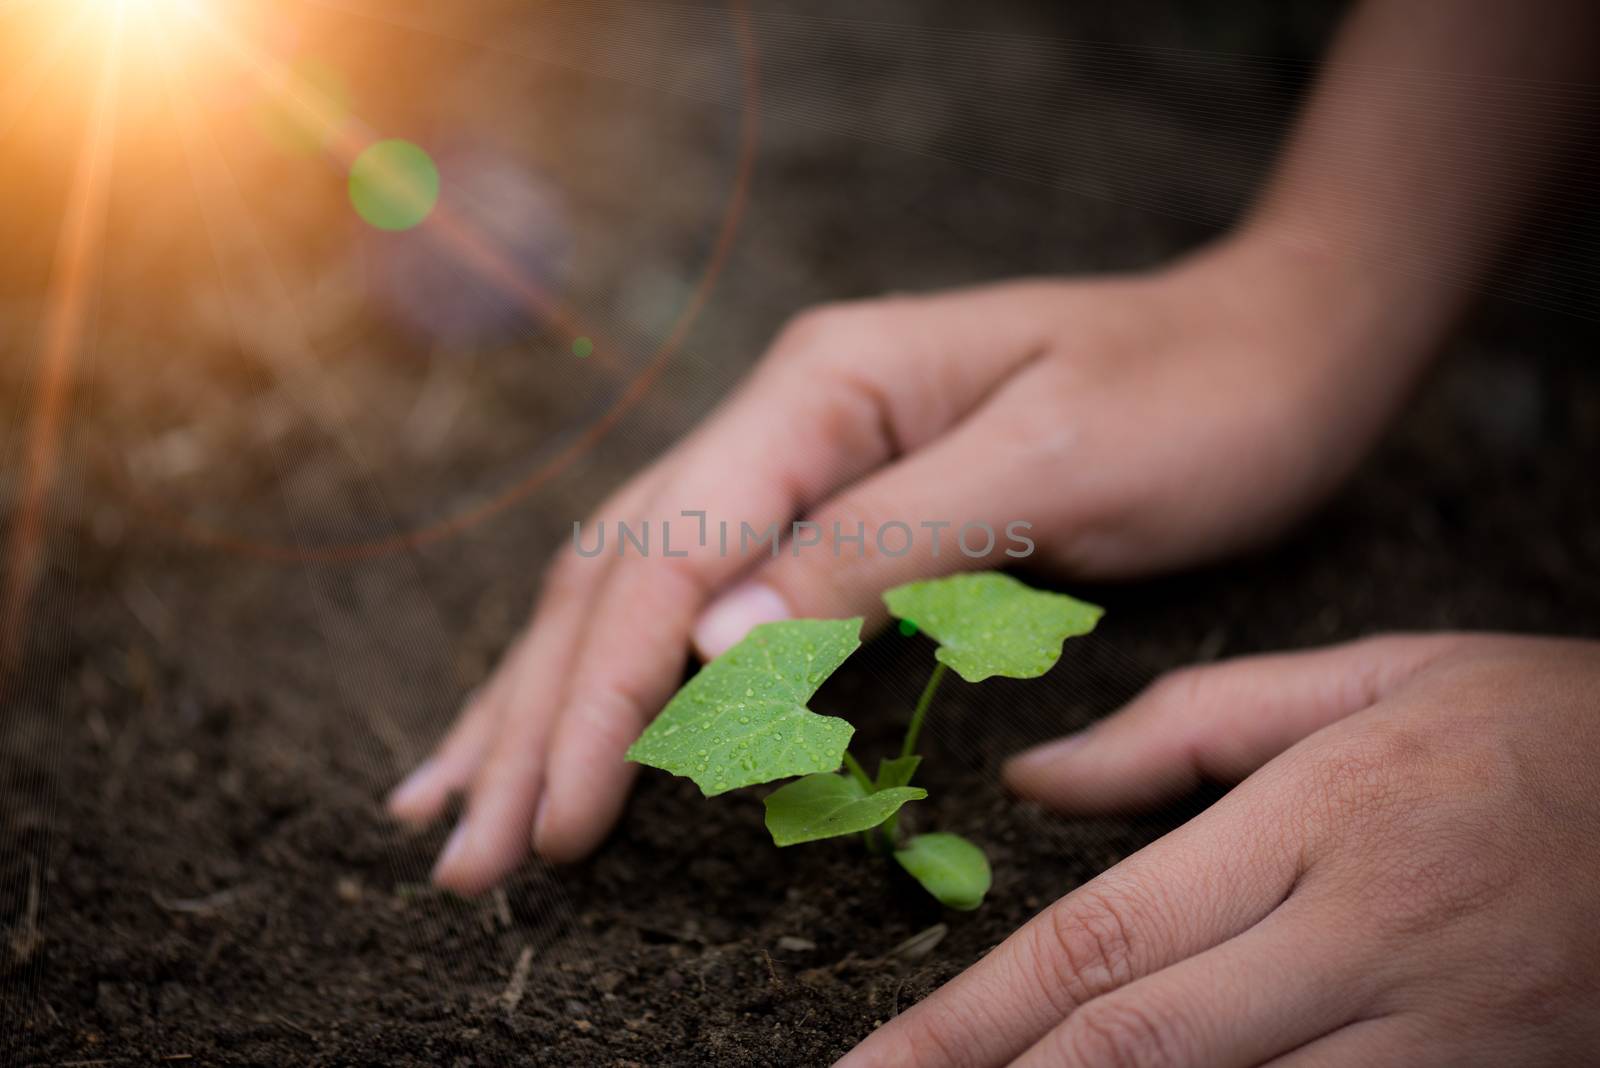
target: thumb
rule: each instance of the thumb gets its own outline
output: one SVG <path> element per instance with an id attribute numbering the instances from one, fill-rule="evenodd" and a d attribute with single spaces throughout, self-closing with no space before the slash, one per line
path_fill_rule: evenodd
<path id="1" fill-rule="evenodd" d="M 1031 749 L 1009 760 L 1003 771 L 1004 782 L 1015 792 L 1055 808 L 1080 812 L 1099 812 L 1151 804 L 1181 794 L 1206 779 L 1235 783 L 1316 730 L 1371 706 L 1439 656 L 1465 641 L 1459 634 L 1379 636 L 1303 653 L 1248 656 L 1210 666 L 1185 668 L 1162 677 L 1121 710 L 1083 732 Z"/>
<path id="2" fill-rule="evenodd" d="M 740 583 L 714 599 L 701 615 L 692 635 L 699 653 L 709 659 L 739 641 L 754 624 L 790 618 L 840 618 L 862 614 L 872 627 L 886 619 L 881 592 L 904 582 L 957 571 L 1003 566 L 1029 555 L 1040 532 L 1015 510 L 1012 502 L 1028 500 L 1017 479 L 1035 477 L 1024 469 L 1015 477 L 996 477 L 1007 442 L 980 418 L 850 486 L 784 531 L 785 541 L 756 548 L 768 557 Z M 1011 462 L 1012 472 L 1026 466 Z"/>

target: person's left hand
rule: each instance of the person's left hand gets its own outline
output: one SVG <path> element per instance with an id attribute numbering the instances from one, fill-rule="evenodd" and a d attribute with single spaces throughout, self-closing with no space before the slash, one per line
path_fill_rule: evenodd
<path id="1" fill-rule="evenodd" d="M 1105 810 L 1179 791 L 1200 778 L 1248 779 L 1206 812 L 1058 901 L 947 986 L 878 1030 L 838 1064 L 852 1068 L 981 1068 L 986 1065 L 1175 1068 L 1593 1064 L 1600 1040 L 1600 643 L 1505 637 L 1441 635 L 1378 638 L 1311 653 L 1248 658 L 1171 675 L 1085 735 L 1036 749 L 1007 765 L 1007 781 L 1017 792 L 1075 812 Z"/>

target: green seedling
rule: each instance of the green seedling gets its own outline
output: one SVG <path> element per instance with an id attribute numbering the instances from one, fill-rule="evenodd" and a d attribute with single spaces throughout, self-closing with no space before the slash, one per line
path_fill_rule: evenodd
<path id="1" fill-rule="evenodd" d="M 902 836 L 898 820 L 902 806 L 927 798 L 927 791 L 911 784 L 922 762 L 916 748 L 931 704 L 949 669 L 971 684 L 996 676 L 1038 678 L 1057 662 L 1065 639 L 1092 631 L 1103 610 L 1065 595 L 1035 590 L 1007 575 L 989 572 L 911 583 L 885 593 L 885 603 L 907 633 L 923 632 L 938 643 L 935 666 L 912 711 L 899 755 L 882 759 L 872 777 L 847 748 L 855 729 L 845 720 L 812 712 L 807 702 L 859 646 L 862 619 L 787 621 L 756 626 L 744 640 L 704 667 L 676 695 L 628 751 L 628 759 L 692 779 L 707 798 L 741 787 L 794 778 L 765 798 L 765 825 L 778 847 L 861 833 L 869 849 L 885 852 L 945 906 L 962 910 L 977 909 L 989 889 L 992 871 L 980 847 L 949 832 Z"/>

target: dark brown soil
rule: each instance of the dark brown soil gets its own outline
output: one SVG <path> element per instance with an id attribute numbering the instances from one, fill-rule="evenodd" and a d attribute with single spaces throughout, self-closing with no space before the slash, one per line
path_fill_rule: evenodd
<path id="1" fill-rule="evenodd" d="M 1200 659 L 1337 640 L 1383 629 L 1458 627 L 1600 635 L 1600 381 L 1591 319 L 1491 301 L 1380 452 L 1326 511 L 1280 546 L 1224 569 L 1084 593 L 1110 607 L 1106 625 L 1041 682 L 948 687 L 935 710 L 917 823 L 969 834 L 988 849 L 997 875 L 989 903 L 976 914 L 944 913 L 901 875 L 844 841 L 777 851 L 764 836 L 758 790 L 705 802 L 689 783 L 646 772 L 620 827 L 593 860 L 566 871 L 527 866 L 500 893 L 469 902 L 430 889 L 425 878 L 443 832 L 411 837 L 384 820 L 380 797 L 429 744 L 511 634 L 532 592 L 537 561 L 612 484 L 696 419 L 792 309 L 814 299 L 1015 274 L 1149 263 L 1205 235 L 1193 211 L 1148 212 L 1115 196 L 1078 196 L 1063 143 L 1041 142 L 1018 176 L 970 161 L 1017 145 L 963 121 L 961 84 L 866 63 L 883 41 L 819 23 L 818 69 L 781 50 L 768 65 L 771 99 L 822 85 L 840 108 L 876 93 L 947 94 L 926 145 L 854 139 L 773 109 L 739 256 L 683 360 L 619 433 L 521 506 L 440 545 L 363 560 L 297 563 L 196 545 L 155 521 L 105 459 L 170 431 L 161 414 L 186 397 L 232 396 L 244 427 L 271 396 L 201 363 L 196 385 L 119 378 L 109 362 L 78 387 L 103 421 L 75 433 L 22 667 L 6 683 L 0 761 L 0 1059 L 17 1064 L 571 1065 L 808 1066 L 823 1064 L 982 955 L 1035 912 L 1206 804 L 1214 790 L 1163 813 L 1122 820 L 1066 821 L 1011 802 L 994 785 L 999 758 L 1107 712 L 1161 669 Z M 546 444 L 509 405 L 474 421 L 458 450 L 415 467 L 383 417 L 356 429 L 385 476 L 375 480 L 309 431 L 276 451 L 249 446 L 258 436 L 207 438 L 199 470 L 160 484 L 162 507 L 280 539 L 339 540 L 439 514 L 499 483 Z M 868 647 L 820 694 L 817 706 L 858 722 L 858 753 L 886 753 L 931 661 L 926 641 L 889 634 Z M 1023 85 L 1070 114 L 1146 131 L 1153 142 L 1206 132 L 1139 80 L 1083 99 L 1029 67 L 987 69 L 982 106 Z M 591 413 L 528 364 L 562 358 L 562 340 L 540 339 L 476 354 L 460 388 L 473 404 L 517 388 L 551 426 Z M 1327 20 L 1252 23 L 1195 27 L 1173 8 L 1149 23 L 1160 42 L 1248 55 L 1307 55 Z M 342 374 L 367 396 L 410 404 L 427 361 L 364 311 Z M 1239 175 L 1155 171 L 1170 195 L 1226 204 L 1249 190 L 1249 166 Z M 1047 22 L 1001 9 L 985 29 L 1136 40 L 1139 28 Z M 704 142 L 674 126 L 683 158 L 726 182 L 726 129 L 714 122 Z M 972 11 L 882 6 L 884 18 L 974 20 Z M 605 270 L 624 271 L 635 247 L 620 238 L 594 255 Z M 671 233 L 653 235 L 696 264 L 703 248 Z M 1298 84 L 1292 77 L 1261 99 L 1286 111 Z M 1560 277 L 1547 254 L 1525 277 Z M 368 492 L 390 507 L 373 521 Z"/>
<path id="2" fill-rule="evenodd" d="M 408 839 L 386 824 L 373 799 L 382 786 L 342 761 L 324 723 L 290 723 L 259 708 L 209 695 L 134 651 L 104 672 L 84 664 L 54 710 L 13 733 L 8 767 L 7 914 L 16 919 L 4 991 L 25 1059 L 148 1061 L 185 1053 L 204 1063 L 818 1064 L 955 973 L 1060 890 L 1085 880 L 1149 836 L 1119 825 L 1055 823 L 1010 803 L 948 753 L 926 778 L 938 801 L 917 816 L 983 840 L 998 870 L 992 904 L 976 916 L 951 916 L 852 841 L 778 853 L 766 839 L 754 790 L 708 804 L 686 783 L 649 775 L 623 826 L 595 861 L 571 872 L 525 871 L 499 894 L 469 902 L 432 890 L 422 881 L 439 836 Z M 840 708 L 877 698 L 887 688 L 854 672 L 833 688 Z M 949 933 L 921 956 L 895 947 L 941 922 Z M 532 952 L 521 1001 L 507 1005 L 507 990 L 521 954 Z M 944 710 L 947 729 L 980 706 L 957 703 Z M 871 655 L 899 679 L 900 650 Z M 26 895 L 41 890 L 43 907 L 30 922 Z"/>

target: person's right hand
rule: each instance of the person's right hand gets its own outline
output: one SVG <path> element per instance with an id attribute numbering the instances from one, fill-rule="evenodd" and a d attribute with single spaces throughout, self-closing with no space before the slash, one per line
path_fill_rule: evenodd
<path id="1" fill-rule="evenodd" d="M 1160 272 L 1122 277 L 1029 281 L 924 297 L 895 297 L 808 311 L 786 329 L 753 375 L 713 417 L 608 501 L 584 529 L 649 519 L 654 537 L 651 556 L 561 552 L 548 573 L 534 619 L 437 749 L 390 797 L 391 812 L 412 823 L 435 819 L 454 792 L 467 792 L 466 812 L 434 869 L 437 882 L 465 893 L 486 889 L 534 850 L 552 861 L 572 860 L 592 850 L 616 820 L 635 769 L 622 755 L 679 682 L 691 638 L 703 656 L 719 654 L 758 622 L 788 617 L 882 617 L 880 591 L 914 578 L 1009 563 L 1006 524 L 1027 521 L 1038 550 L 1030 562 L 1069 576 L 1107 578 L 1169 568 L 1229 551 L 1273 533 L 1331 488 L 1366 450 L 1418 365 L 1414 340 L 1398 341 L 1379 295 L 1357 271 L 1266 237 L 1239 238 Z M 699 547 L 700 521 L 685 510 L 703 511 L 712 531 L 725 519 L 735 547 L 741 522 L 757 531 L 803 519 L 849 534 L 865 523 L 865 552 L 847 542 L 837 557 L 826 544 L 773 556 Z M 985 522 L 1000 535 L 988 555 L 966 556 L 954 540 L 968 521 Z M 913 549 L 897 557 L 878 550 L 873 532 L 892 520 L 912 528 Z M 937 557 L 925 522 L 948 521 Z M 688 557 L 661 555 L 661 525 Z"/>

